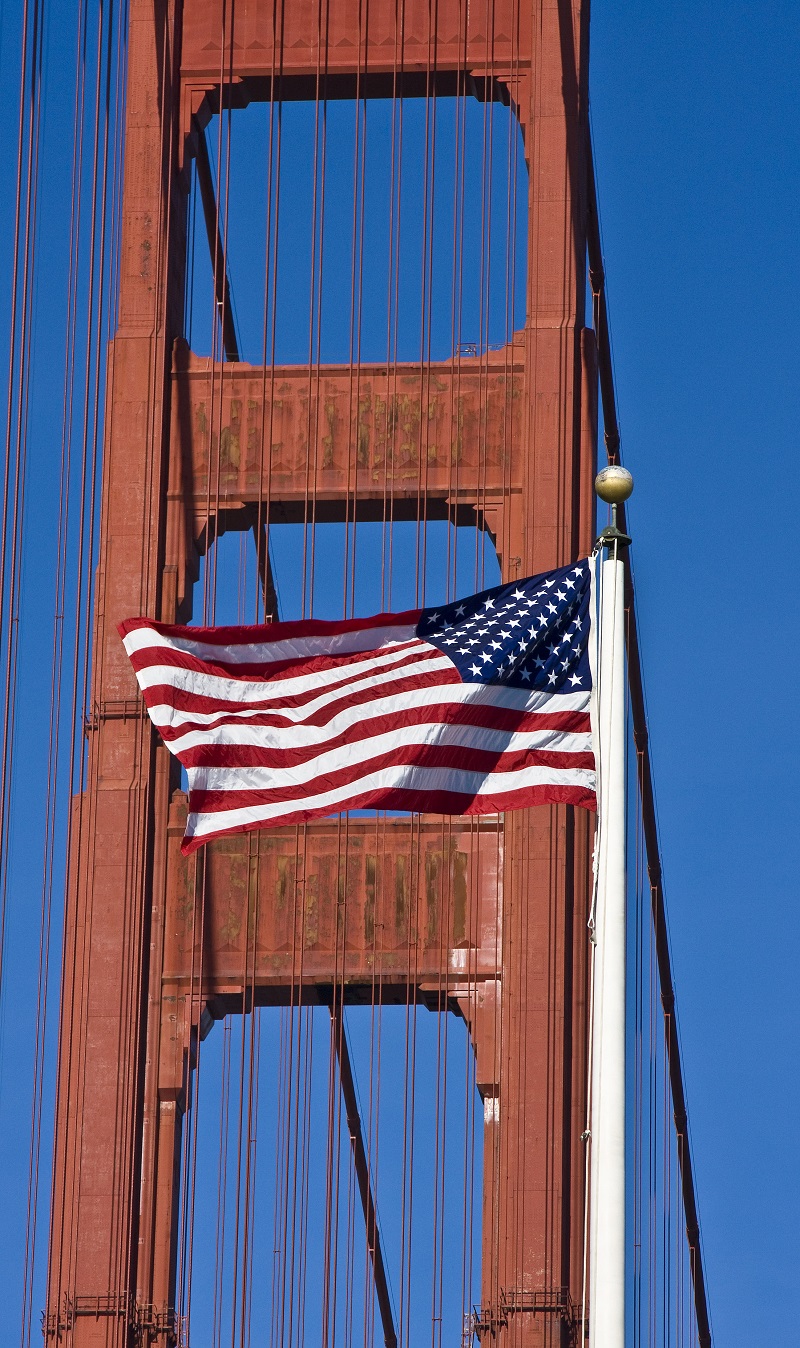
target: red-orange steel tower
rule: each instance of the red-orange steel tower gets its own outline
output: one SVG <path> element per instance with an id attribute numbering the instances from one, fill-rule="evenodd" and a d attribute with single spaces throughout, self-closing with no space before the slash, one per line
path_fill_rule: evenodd
<path id="1" fill-rule="evenodd" d="M 87 791 L 74 805 L 58 1081 L 57 1132 L 46 1341 L 86 1348 L 173 1343 L 180 1130 L 197 1042 L 211 1019 L 297 996 L 336 1002 L 380 985 L 385 994 L 462 1012 L 471 1030 L 485 1110 L 482 1302 L 474 1331 L 508 1345 L 564 1344 L 581 1335 L 586 1026 L 586 943 L 591 820 L 562 806 L 478 822 L 430 818 L 330 821 L 236 837 L 185 860 L 179 850 L 185 804 L 173 762 L 150 728 L 116 630 L 117 621 L 141 612 L 168 621 L 187 619 L 199 552 L 223 531 L 304 518 L 311 468 L 317 519 L 380 518 L 387 492 L 404 518 L 479 518 L 493 535 L 508 580 L 569 561 L 592 546 L 596 413 L 594 334 L 583 325 L 586 282 L 588 0 L 337 0 L 328 6 L 315 0 L 130 0 L 119 321 L 109 352 Z M 183 337 L 189 168 L 203 127 L 220 106 L 274 97 L 314 97 L 322 72 L 339 97 L 464 91 L 510 103 L 522 127 L 529 178 L 526 328 L 502 352 L 393 370 L 413 411 L 415 476 L 399 470 L 387 367 L 322 368 L 329 434 L 309 402 L 307 367 L 263 368 L 193 356 Z"/>

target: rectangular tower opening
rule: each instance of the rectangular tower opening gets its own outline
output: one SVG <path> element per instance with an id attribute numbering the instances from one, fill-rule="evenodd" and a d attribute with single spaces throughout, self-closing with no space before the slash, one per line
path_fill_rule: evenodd
<path id="1" fill-rule="evenodd" d="M 222 355 L 224 347 L 219 302 L 222 272 L 226 271 L 237 354 L 250 364 L 331 364 L 444 360 L 504 346 L 525 323 L 528 185 L 521 130 L 512 109 L 466 95 L 451 97 L 256 103 L 212 117 L 192 171 L 186 335 L 195 353 Z M 214 278 L 204 207 L 218 223 L 224 255 L 218 254 Z"/>
<path id="2" fill-rule="evenodd" d="M 201 624 L 237 625 L 265 621 L 265 611 L 275 620 L 288 621 L 311 617 L 333 620 L 442 604 L 500 583 L 500 566 L 491 533 L 479 524 L 457 527 L 444 520 L 354 521 L 347 523 L 274 525 L 258 541 L 258 529 L 230 530 L 219 536 L 202 560 L 195 590 L 194 623 Z M 264 569 L 265 550 L 276 600 L 265 610 Z"/>
<path id="3" fill-rule="evenodd" d="M 386 1331 L 367 1233 L 355 1148 L 361 1145 L 375 1217 L 370 1243 L 380 1247 L 393 1327 L 400 1343 L 460 1344 L 471 1308 L 480 1298 L 481 1226 L 484 1107 L 476 1087 L 475 1059 L 466 1024 L 458 1016 L 429 1013 L 422 1005 L 382 1006 L 378 995 L 375 1006 L 344 1009 L 344 1031 L 358 1119 L 350 1111 L 330 1011 L 323 1006 L 262 1008 L 249 1016 L 230 1016 L 204 1040 L 200 1052 L 195 1115 L 184 1136 L 184 1210 L 192 1213 L 181 1243 L 179 1278 L 187 1287 L 191 1341 L 200 1329 L 209 1344 L 235 1342 L 282 1345 L 383 1343 Z"/>

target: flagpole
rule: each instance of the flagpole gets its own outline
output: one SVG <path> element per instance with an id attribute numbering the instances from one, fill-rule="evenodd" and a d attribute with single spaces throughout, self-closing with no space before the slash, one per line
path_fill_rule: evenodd
<path id="1" fill-rule="evenodd" d="M 617 507 L 632 493 L 632 476 L 616 464 L 600 471 L 595 484 L 598 496 L 612 505 L 612 523 L 597 540 L 607 553 L 600 564 L 599 609 L 599 636 L 596 660 L 599 824 L 596 902 L 594 920 L 595 955 L 592 1017 L 590 1215 L 590 1283 L 589 1348 L 625 1348 L 626 1289 L 626 865 L 624 568 L 619 551 L 631 541 L 617 528 Z"/>

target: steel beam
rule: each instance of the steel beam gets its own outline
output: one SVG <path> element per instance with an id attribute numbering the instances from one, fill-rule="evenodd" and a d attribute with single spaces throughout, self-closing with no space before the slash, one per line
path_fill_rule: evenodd
<path id="1" fill-rule="evenodd" d="M 217 309 L 221 327 L 224 353 L 227 361 L 235 362 L 240 359 L 233 315 L 230 282 L 227 265 L 227 255 L 222 233 L 222 228 L 207 144 L 204 132 L 198 130 L 196 138 L 196 172 L 209 248 Z"/>
<path id="2" fill-rule="evenodd" d="M 335 994 L 330 1007 L 332 1027 L 332 1041 L 339 1067 L 339 1076 L 365 1223 L 367 1246 L 372 1266 L 376 1294 L 386 1348 L 396 1348 L 397 1340 L 393 1310 L 384 1260 L 375 1202 L 373 1197 L 368 1158 L 364 1142 L 356 1092 L 345 1028 L 341 1001 Z"/>

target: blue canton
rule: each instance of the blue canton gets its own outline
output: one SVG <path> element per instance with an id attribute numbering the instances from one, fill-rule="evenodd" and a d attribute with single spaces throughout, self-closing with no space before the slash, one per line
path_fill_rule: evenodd
<path id="1" fill-rule="evenodd" d="M 555 692 L 585 691 L 592 687 L 588 656 L 590 589 L 590 568 L 587 560 L 572 565 L 488 590 L 452 604 L 423 610 L 416 630 L 419 637 L 442 650 L 456 666 L 463 681 Z"/>

